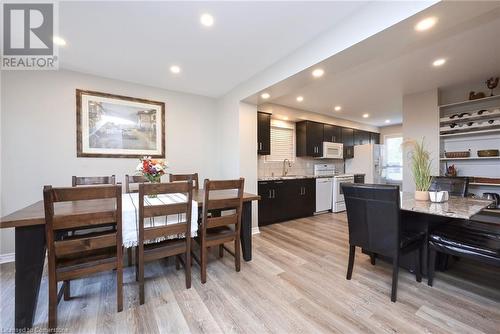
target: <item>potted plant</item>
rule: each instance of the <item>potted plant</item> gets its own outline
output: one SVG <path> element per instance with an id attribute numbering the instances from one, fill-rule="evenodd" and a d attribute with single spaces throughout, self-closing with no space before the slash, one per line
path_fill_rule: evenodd
<path id="1" fill-rule="evenodd" d="M 425 201 L 429 201 L 429 190 L 431 183 L 431 167 L 430 153 L 425 149 L 424 142 L 424 137 L 421 142 L 412 141 L 411 143 L 413 147 L 411 154 L 411 161 L 412 173 L 415 183 L 416 187 L 415 196 L 414 194 L 416 200 Z"/>

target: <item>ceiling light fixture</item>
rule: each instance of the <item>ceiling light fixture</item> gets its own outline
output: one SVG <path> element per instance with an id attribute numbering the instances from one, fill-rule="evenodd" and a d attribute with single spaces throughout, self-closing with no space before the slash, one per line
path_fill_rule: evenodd
<path id="1" fill-rule="evenodd" d="M 429 29 L 433 27 L 437 22 L 437 18 L 435 17 L 428 17 L 418 22 L 414 27 L 416 31 L 424 31 Z"/>
<path id="2" fill-rule="evenodd" d="M 200 20 L 201 24 L 207 27 L 209 27 L 213 26 L 214 22 L 214 18 L 211 14 L 205 13 L 200 16 Z"/>
<path id="3" fill-rule="evenodd" d="M 290 119 L 286 116 L 284 116 L 283 119 L 284 120 L 286 121 Z"/>
<path id="4" fill-rule="evenodd" d="M 66 45 L 66 41 L 62 38 L 58 36 L 54 36 L 53 39 L 54 44 L 58 45 L 59 46 L 64 46 Z"/>
<path id="5" fill-rule="evenodd" d="M 338 105 L 339 106 L 335 106 L 334 109 L 335 111 L 339 111 L 343 108 L 342 107 Z"/>
<path id="6" fill-rule="evenodd" d="M 436 59 L 432 64 L 434 67 L 438 67 L 444 65 L 446 63 L 446 59 L 442 58 L 438 59 Z"/>
<path id="7" fill-rule="evenodd" d="M 261 96 L 262 99 L 268 99 L 270 96 L 270 94 L 266 92 L 264 93 L 262 93 Z"/>
<path id="8" fill-rule="evenodd" d="M 385 120 L 386 125 L 387 124 L 391 123 L 391 120 L 387 119 L 388 120 Z"/>
<path id="9" fill-rule="evenodd" d="M 174 65 L 170 67 L 170 71 L 175 74 L 177 74 L 181 72 L 181 68 L 179 66 L 175 65 Z"/>
<path id="10" fill-rule="evenodd" d="M 299 96 L 295 99 L 299 102 L 302 102 L 304 100 L 303 96 Z"/>
<path id="11" fill-rule="evenodd" d="M 312 71 L 312 75 L 316 78 L 318 78 L 324 75 L 324 70 L 319 68 L 317 69 L 316 69 Z"/>
<path id="12" fill-rule="evenodd" d="M 370 115 L 366 113 L 361 116 L 364 118 L 368 118 L 369 116 Z"/>

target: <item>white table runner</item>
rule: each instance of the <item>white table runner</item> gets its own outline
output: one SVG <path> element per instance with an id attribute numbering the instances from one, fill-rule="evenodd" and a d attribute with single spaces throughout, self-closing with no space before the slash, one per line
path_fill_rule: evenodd
<path id="1" fill-rule="evenodd" d="M 122 194 L 122 230 L 123 246 L 127 248 L 138 246 L 138 220 L 139 198 L 138 193 Z M 158 205 L 179 203 L 186 202 L 188 197 L 183 194 L 180 193 L 176 194 L 162 194 L 155 198 L 145 197 L 145 205 Z M 185 214 L 177 214 L 168 216 L 149 218 L 145 219 L 144 226 L 149 227 L 175 224 L 181 221 L 185 220 Z M 191 237 L 196 237 L 198 228 L 198 202 L 192 200 L 191 225 Z M 162 237 L 154 240 L 150 240 L 145 243 L 149 243 L 160 242 L 168 238 Z M 186 234 L 182 233 L 175 236 L 170 236 L 168 239 L 180 238 L 184 238 Z"/>

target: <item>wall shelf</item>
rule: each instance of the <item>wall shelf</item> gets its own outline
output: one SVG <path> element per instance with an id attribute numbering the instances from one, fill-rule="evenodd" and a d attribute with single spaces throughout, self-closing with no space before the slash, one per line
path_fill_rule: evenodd
<path id="1" fill-rule="evenodd" d="M 488 120 L 492 118 L 496 118 L 500 117 L 500 107 L 499 109 L 498 107 L 490 111 L 490 110 L 480 115 L 478 113 L 477 115 L 478 111 L 472 112 L 472 116 L 465 116 L 461 118 L 451 119 L 448 117 L 444 117 L 440 118 L 440 123 L 441 125 L 453 123 L 466 123 L 469 121 L 471 121 Z M 488 109 L 484 109 L 482 110 L 486 110 Z"/>
<path id="2" fill-rule="evenodd" d="M 495 156 L 491 157 L 474 157 L 456 158 L 440 158 L 440 161 L 452 161 L 471 160 L 496 160 L 500 159 L 500 156 Z"/>
<path id="3" fill-rule="evenodd" d="M 500 184 L 486 183 L 479 183 L 473 182 L 468 184 L 471 186 L 487 186 L 500 187 Z"/>
<path id="4" fill-rule="evenodd" d="M 478 103 L 491 101 L 500 98 L 500 95 L 494 95 L 496 96 L 491 96 L 479 99 L 462 101 L 460 102 L 453 103 L 442 105 L 439 106 L 440 109 L 453 107 L 460 106 L 464 106 L 478 104 Z"/>
<path id="5" fill-rule="evenodd" d="M 483 134 L 498 133 L 500 133 L 500 128 L 496 129 L 478 130 L 477 131 L 461 132 L 445 134 L 440 134 L 440 136 L 441 138 L 450 137 L 467 136 Z"/>

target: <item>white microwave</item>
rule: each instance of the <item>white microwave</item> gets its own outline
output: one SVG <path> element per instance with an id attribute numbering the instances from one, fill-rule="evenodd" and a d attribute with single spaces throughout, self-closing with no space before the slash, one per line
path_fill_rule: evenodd
<path id="1" fill-rule="evenodd" d="M 323 154 L 322 158 L 329 159 L 343 159 L 343 144 L 341 143 L 323 142 Z"/>

